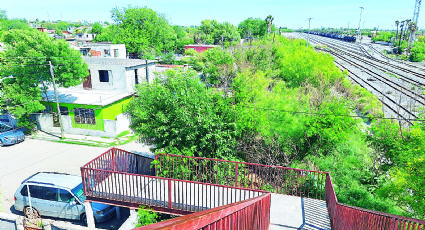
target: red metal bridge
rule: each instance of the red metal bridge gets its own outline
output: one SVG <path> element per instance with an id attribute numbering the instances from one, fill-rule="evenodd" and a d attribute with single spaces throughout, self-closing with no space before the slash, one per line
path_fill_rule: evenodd
<path id="1" fill-rule="evenodd" d="M 241 162 L 166 154 L 159 154 L 153 159 L 118 149 L 113 148 L 81 167 L 84 189 L 87 200 L 137 209 L 141 204 L 159 212 L 181 215 L 180 217 L 143 227 L 138 229 L 334 229 L 425 230 L 425 221 L 367 210 L 338 203 L 329 173 Z"/>

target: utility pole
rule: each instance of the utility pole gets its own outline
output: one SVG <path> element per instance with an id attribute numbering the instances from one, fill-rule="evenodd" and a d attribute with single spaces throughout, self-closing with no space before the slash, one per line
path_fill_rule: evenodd
<path id="1" fill-rule="evenodd" d="M 51 62 L 52 61 L 49 61 L 50 71 L 50 75 L 51 73 L 53 83 L 55 98 L 57 106 L 57 113 L 59 121 L 61 133 L 61 139 L 63 139 L 65 138 L 64 133 L 64 131 L 62 123 L 60 107 L 58 97 L 57 89 L 55 81 L 54 71 L 53 70 L 54 68 Z"/>
<path id="2" fill-rule="evenodd" d="M 365 7 L 360 7 L 361 11 L 360 12 L 360 17 L 358 29 L 359 35 L 360 33 L 360 28 L 361 20 L 362 12 L 364 8 Z"/>
<path id="3" fill-rule="evenodd" d="M 310 31 L 310 27 L 311 19 L 313 18 L 308 18 L 309 22 L 309 31 L 308 29 L 309 32 L 307 38 L 307 47 L 308 49 L 309 39 Z"/>
<path id="4" fill-rule="evenodd" d="M 412 22 L 414 23 L 415 29 L 410 35 L 409 40 L 409 47 L 414 45 L 413 44 L 415 39 L 415 33 L 417 29 L 418 31 L 418 21 L 420 8 L 421 4 L 421 0 L 416 0 L 415 4 L 414 15 L 413 14 Z"/>

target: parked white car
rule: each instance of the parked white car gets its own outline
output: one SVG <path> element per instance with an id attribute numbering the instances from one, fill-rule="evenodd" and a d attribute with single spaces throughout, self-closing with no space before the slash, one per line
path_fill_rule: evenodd
<path id="1" fill-rule="evenodd" d="M 16 210 L 21 211 L 30 206 L 29 198 L 31 201 L 31 207 L 38 211 L 41 216 L 45 216 L 75 220 L 79 220 L 86 224 L 87 220 L 84 204 L 85 198 L 83 191 L 82 178 L 79 176 L 59 173 L 41 172 L 35 174 L 23 181 L 15 193 L 14 197 L 15 201 L 14 206 Z M 94 214 L 94 218 L 96 222 L 102 222 L 111 218 L 115 213 L 115 208 L 116 207 L 104 204 L 91 202 L 92 209 Z"/>

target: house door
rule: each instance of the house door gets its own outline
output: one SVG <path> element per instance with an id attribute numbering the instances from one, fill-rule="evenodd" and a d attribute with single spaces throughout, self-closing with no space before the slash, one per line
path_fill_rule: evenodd
<path id="1" fill-rule="evenodd" d="M 89 69 L 89 75 L 86 77 L 84 82 L 83 83 L 83 88 L 86 89 L 92 89 L 91 73 Z"/>

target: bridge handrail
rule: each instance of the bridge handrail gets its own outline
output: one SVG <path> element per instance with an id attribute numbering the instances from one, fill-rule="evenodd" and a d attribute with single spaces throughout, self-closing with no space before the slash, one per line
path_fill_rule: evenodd
<path id="1" fill-rule="evenodd" d="M 404 229 L 413 230 L 425 230 L 425 221 L 417 219 L 370 210 L 339 203 L 337 198 L 335 192 L 330 174 L 327 174 L 326 183 L 325 196 L 329 215 L 331 222 L 332 229 L 345 229 L 349 230 L 364 229 L 371 229 L 394 230 Z"/>
<path id="2" fill-rule="evenodd" d="M 175 154 L 165 154 L 161 153 L 155 155 L 156 174 L 169 178 L 182 178 L 186 180 L 205 182 L 216 184 L 222 184 L 236 187 L 270 191 L 275 193 L 320 199 L 324 199 L 325 187 L 325 178 L 327 173 L 318 171 L 306 170 L 277 166 L 263 165 L 259 164 L 198 157 L 174 155 Z"/>
<path id="3" fill-rule="evenodd" d="M 183 156 L 171 154 L 157 154 L 154 161 L 156 166 L 153 170 L 156 176 L 142 175 L 133 173 L 137 168 L 131 168 L 135 158 L 133 156 L 137 157 L 136 162 L 143 161 L 143 165 L 148 158 L 139 157 L 140 155 L 115 148 L 112 148 L 83 166 L 81 170 L 84 182 L 86 182 L 85 173 L 89 170 L 94 170 L 99 172 L 100 178 L 110 175 L 111 173 L 123 175 L 135 175 L 162 180 L 166 180 L 169 182 L 183 182 L 201 185 L 215 186 L 260 192 L 266 192 L 264 188 L 260 186 L 261 189 L 249 187 L 242 183 L 244 179 L 258 180 L 263 183 L 266 180 L 271 180 L 270 185 L 287 186 L 283 191 L 274 187 L 274 192 L 282 193 L 292 190 L 288 195 L 303 196 L 311 197 L 310 189 L 315 189 L 316 197 L 319 192 L 319 199 L 326 200 L 330 220 L 333 229 L 375 229 L 396 230 L 400 229 L 419 230 L 425 230 L 425 221 L 406 217 L 368 210 L 339 203 L 335 191 L 330 174 L 326 172 L 288 168 L 287 167 L 263 165 L 259 164 L 198 157 Z M 172 162 L 173 167 L 164 168 L 167 159 L 162 157 L 174 158 Z M 189 179 L 173 178 L 178 177 L 180 172 L 185 177 L 189 177 L 189 172 L 194 173 L 194 177 Z M 224 184 L 218 184 L 214 177 L 220 177 L 221 176 L 226 178 L 220 178 Z M 89 192 L 86 187 L 86 183 L 83 183 L 85 194 Z M 162 173 L 170 177 L 158 177 Z M 171 169 L 166 173 L 160 170 L 164 169 Z M 223 171 L 222 174 L 218 174 L 219 169 Z M 255 178 L 248 178 L 253 175 Z"/>
<path id="4" fill-rule="evenodd" d="M 157 158 L 162 155 L 175 157 L 184 158 L 196 159 L 205 160 L 216 161 L 220 162 L 235 163 L 247 165 L 257 166 L 271 168 L 277 168 L 290 170 L 306 172 L 318 173 L 327 174 L 327 172 L 321 171 L 309 170 L 293 168 L 280 166 L 276 166 L 268 165 L 254 163 L 235 161 L 225 160 L 221 159 L 207 158 L 201 157 L 187 156 L 172 154 L 161 153 L 157 153 L 155 156 L 155 159 L 158 160 Z"/>
<path id="5" fill-rule="evenodd" d="M 210 226 L 214 229 L 247 229 L 264 230 L 269 229 L 270 221 L 270 208 L 271 194 L 268 193 L 261 196 L 215 208 L 198 212 L 184 216 L 137 228 L 135 230 L 142 230 L 174 229 L 203 229 Z M 241 215 L 242 211 L 244 215 Z"/>

